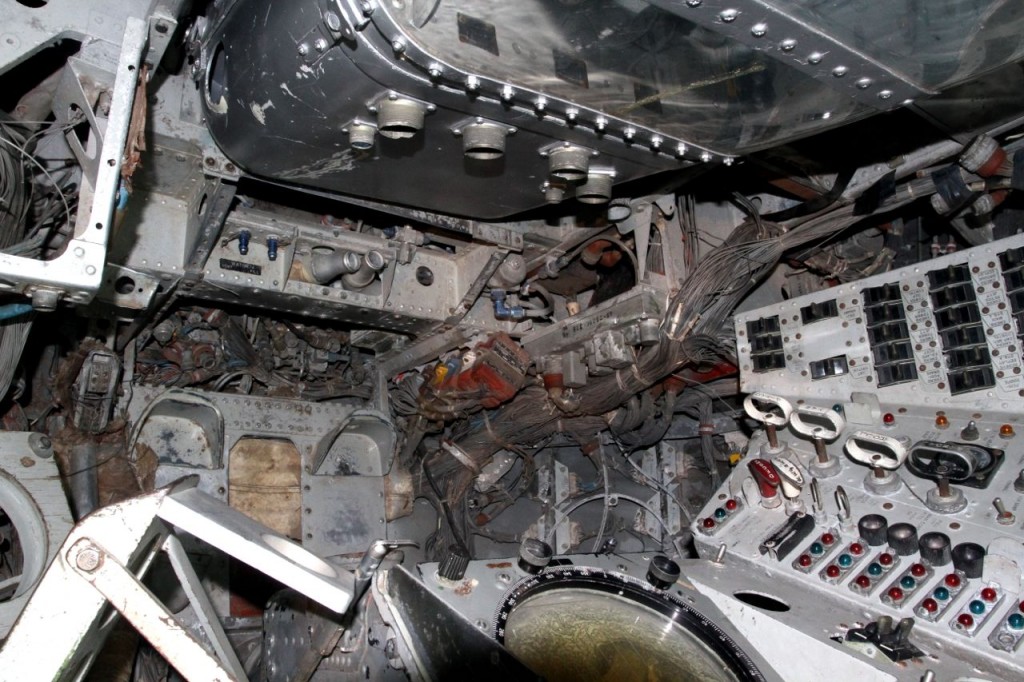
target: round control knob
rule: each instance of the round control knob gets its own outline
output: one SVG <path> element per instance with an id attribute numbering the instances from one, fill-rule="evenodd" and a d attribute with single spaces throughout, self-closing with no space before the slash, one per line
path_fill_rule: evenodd
<path id="1" fill-rule="evenodd" d="M 678 564 L 664 555 L 656 555 L 651 559 L 646 577 L 649 583 L 656 588 L 662 590 L 666 590 L 674 584 L 678 579 L 680 575 L 680 568 Z"/>
<path id="2" fill-rule="evenodd" d="M 908 523 L 897 523 L 888 527 L 887 537 L 889 546 L 900 556 L 908 556 L 918 552 L 918 539 L 916 527 Z"/>
<path id="3" fill-rule="evenodd" d="M 884 545 L 888 539 L 888 524 L 887 520 L 884 516 L 877 514 L 869 514 L 862 517 L 858 522 L 858 530 L 860 537 L 866 541 L 872 547 Z"/>
<path id="4" fill-rule="evenodd" d="M 958 570 L 963 572 L 967 578 L 978 578 L 982 577 L 985 551 L 983 547 L 975 543 L 967 543 L 957 544 L 952 550 L 951 556 L 954 567 Z"/>
<path id="5" fill-rule="evenodd" d="M 438 565 L 438 575 L 443 578 L 453 581 L 461 580 L 465 574 L 469 564 L 470 558 L 465 552 L 455 545 L 451 545 Z"/>
<path id="6" fill-rule="evenodd" d="M 550 545 L 536 538 L 525 538 L 522 543 L 519 550 L 518 566 L 525 572 L 531 574 L 537 574 L 549 564 L 553 555 L 553 551 Z"/>
<path id="7" fill-rule="evenodd" d="M 934 567 L 940 567 L 949 564 L 952 559 L 950 538 L 946 534 L 937 532 L 928 532 L 919 537 L 919 548 L 922 561 L 927 563 Z"/>

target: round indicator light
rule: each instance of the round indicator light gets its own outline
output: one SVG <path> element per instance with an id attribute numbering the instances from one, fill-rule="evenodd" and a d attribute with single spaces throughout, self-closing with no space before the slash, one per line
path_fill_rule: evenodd
<path id="1" fill-rule="evenodd" d="M 715 527 L 716 523 L 714 519 L 710 518 L 705 518 L 702 523 L 703 527 L 706 529 L 711 529 Z"/>
<path id="2" fill-rule="evenodd" d="M 969 614 L 965 613 L 958 616 L 957 620 L 958 624 L 965 628 L 969 628 L 973 626 L 974 622 L 974 618 Z"/>
<path id="3" fill-rule="evenodd" d="M 895 416 L 891 413 L 884 413 L 882 420 L 884 425 L 889 426 L 893 425 L 895 422 Z"/>
<path id="4" fill-rule="evenodd" d="M 972 600 L 969 605 L 969 609 L 972 613 L 976 615 L 980 615 L 984 613 L 986 609 L 986 605 L 982 601 L 978 600 Z"/>
<path id="5" fill-rule="evenodd" d="M 871 584 L 871 579 L 864 575 L 860 575 L 855 581 L 855 584 L 859 587 L 863 589 L 869 588 Z"/>
<path id="6" fill-rule="evenodd" d="M 926 573 L 926 569 L 921 563 L 916 563 L 911 566 L 910 571 L 913 576 L 918 578 L 923 577 Z"/>
<path id="7" fill-rule="evenodd" d="M 950 574 L 945 577 L 944 581 L 947 586 L 951 588 L 956 588 L 960 586 L 961 580 L 959 576 L 955 574 Z"/>
<path id="8" fill-rule="evenodd" d="M 936 599 L 943 601 L 948 600 L 950 596 L 948 589 L 944 587 L 939 587 L 934 590 L 933 595 Z"/>
<path id="9" fill-rule="evenodd" d="M 837 562 L 840 566 L 845 568 L 850 566 L 852 563 L 852 557 L 848 554 L 843 553 L 838 557 Z"/>
<path id="10" fill-rule="evenodd" d="M 904 595 L 903 590 L 898 587 L 893 587 L 888 590 L 887 594 L 892 601 L 899 601 L 903 599 Z"/>
<path id="11" fill-rule="evenodd" d="M 908 575 L 901 578 L 900 583 L 901 587 L 907 590 L 913 589 L 916 585 L 916 581 L 913 577 Z"/>
<path id="12" fill-rule="evenodd" d="M 807 554 L 802 554 L 798 559 L 798 564 L 803 567 L 807 567 L 811 565 L 813 559 Z"/>
<path id="13" fill-rule="evenodd" d="M 1024 629 L 1024 615 L 1019 613 L 1015 613 L 1010 615 L 1007 621 L 1010 628 L 1015 630 L 1019 630 Z"/>
<path id="14" fill-rule="evenodd" d="M 997 594 L 996 590 L 990 587 L 986 587 L 981 590 L 981 596 L 984 601 L 989 602 L 994 602 L 997 598 Z"/>
<path id="15" fill-rule="evenodd" d="M 811 544 L 809 549 L 812 554 L 822 554 L 824 551 L 824 547 L 819 542 L 815 542 Z"/>
<path id="16" fill-rule="evenodd" d="M 938 609 L 938 604 L 936 600 L 931 598 L 926 598 L 922 603 L 922 607 L 925 611 L 929 613 L 935 613 Z"/>
<path id="17" fill-rule="evenodd" d="M 868 566 L 867 571 L 871 576 L 877 576 L 881 574 L 883 569 L 878 563 L 873 562 Z"/>
<path id="18" fill-rule="evenodd" d="M 735 511 L 738 507 L 738 502 L 734 499 L 728 499 L 725 503 L 726 510 L 731 511 Z"/>
<path id="19" fill-rule="evenodd" d="M 835 536 L 830 533 L 824 533 L 821 537 L 821 542 L 825 545 L 832 545 L 836 540 Z"/>
<path id="20" fill-rule="evenodd" d="M 882 566 L 891 566 L 894 560 L 893 555 L 886 553 L 879 556 L 878 561 Z"/>
<path id="21" fill-rule="evenodd" d="M 842 573 L 839 567 L 835 565 L 829 565 L 826 569 L 826 573 L 827 577 L 832 578 L 837 578 Z"/>
<path id="22" fill-rule="evenodd" d="M 864 552 L 864 548 L 862 544 L 858 543 L 852 543 L 849 548 L 850 553 L 854 555 L 860 555 Z"/>
<path id="23" fill-rule="evenodd" d="M 935 425 L 937 428 L 944 429 L 949 426 L 949 422 L 948 418 L 944 415 L 938 415 L 935 420 Z"/>
<path id="24" fill-rule="evenodd" d="M 720 507 L 714 510 L 714 515 L 716 519 L 720 519 L 724 518 L 727 514 L 726 510 Z"/>

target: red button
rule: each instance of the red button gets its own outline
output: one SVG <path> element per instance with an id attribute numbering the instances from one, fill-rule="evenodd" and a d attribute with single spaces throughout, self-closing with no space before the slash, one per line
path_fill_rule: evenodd
<path id="1" fill-rule="evenodd" d="M 950 574 L 945 577 L 944 581 L 947 586 L 951 588 L 958 588 L 961 583 L 959 576 L 955 574 Z"/>
<path id="2" fill-rule="evenodd" d="M 926 568 L 922 564 L 916 563 L 911 566 L 910 571 L 913 576 L 918 578 L 924 576 L 926 573 Z"/>
<path id="3" fill-rule="evenodd" d="M 997 598 L 997 594 L 996 590 L 990 587 L 986 587 L 981 590 L 981 596 L 984 601 L 990 602 L 994 602 Z"/>
<path id="4" fill-rule="evenodd" d="M 895 420 L 895 416 L 891 413 L 885 413 L 883 416 L 883 423 L 886 425 L 890 425 L 894 424 Z"/>
<path id="5" fill-rule="evenodd" d="M 711 518 L 705 518 L 702 523 L 703 527 L 706 529 L 712 529 L 716 525 L 714 520 Z"/>
<path id="6" fill-rule="evenodd" d="M 802 554 L 798 559 L 799 565 L 803 567 L 807 567 L 811 565 L 812 561 L 811 557 L 807 554 Z"/>
<path id="7" fill-rule="evenodd" d="M 927 598 L 922 602 L 922 606 L 924 610 L 930 613 L 935 613 L 938 609 L 938 604 L 935 600 L 931 598 Z"/>
<path id="8" fill-rule="evenodd" d="M 826 569 L 826 575 L 830 578 L 837 578 L 842 573 L 838 566 L 833 565 L 829 565 Z"/>
<path id="9" fill-rule="evenodd" d="M 835 543 L 836 539 L 834 535 L 830 533 L 824 533 L 821 537 L 821 542 L 825 545 L 831 545 Z"/>
<path id="10" fill-rule="evenodd" d="M 850 545 L 849 550 L 851 554 L 857 555 L 861 555 L 864 551 L 864 547 L 859 543 L 854 543 Z"/>
<path id="11" fill-rule="evenodd" d="M 860 588 L 865 589 L 869 588 L 871 584 L 871 579 L 864 575 L 862 575 L 857 578 L 855 582 Z"/>
<path id="12" fill-rule="evenodd" d="M 738 502 L 734 499 L 729 499 L 724 504 L 725 508 L 729 511 L 735 511 L 738 507 Z"/>
<path id="13" fill-rule="evenodd" d="M 974 623 L 974 619 L 969 613 L 964 613 L 958 616 L 957 620 L 960 625 L 966 628 L 972 627 Z"/>
<path id="14" fill-rule="evenodd" d="M 893 587 L 888 590 L 888 593 L 887 593 L 891 600 L 896 601 L 902 600 L 904 596 L 903 590 L 897 587 Z"/>
<path id="15" fill-rule="evenodd" d="M 893 564 L 893 556 L 887 553 L 883 553 L 885 554 L 880 555 L 877 562 L 884 566 L 889 566 Z"/>

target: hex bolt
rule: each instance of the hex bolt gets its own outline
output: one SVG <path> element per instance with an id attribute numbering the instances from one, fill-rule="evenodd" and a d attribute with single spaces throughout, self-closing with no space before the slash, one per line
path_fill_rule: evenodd
<path id="1" fill-rule="evenodd" d="M 277 237 L 272 236 L 267 238 L 266 244 L 267 248 L 267 255 L 269 261 L 277 261 L 279 241 Z"/>
<path id="2" fill-rule="evenodd" d="M 75 558 L 76 565 L 80 570 L 88 572 L 93 572 L 99 568 L 103 562 L 103 558 L 99 551 L 94 547 L 90 546 L 86 546 L 78 552 Z"/>
<path id="3" fill-rule="evenodd" d="M 998 513 L 996 518 L 997 522 L 1003 525 L 1012 525 L 1015 521 L 1015 517 L 1013 513 L 1007 510 L 1001 498 L 998 497 L 993 500 L 993 504 Z"/>
<path id="4" fill-rule="evenodd" d="M 248 254 L 249 250 L 249 245 L 251 237 L 251 233 L 247 230 L 241 230 L 238 235 L 238 251 L 240 255 L 244 256 Z"/>

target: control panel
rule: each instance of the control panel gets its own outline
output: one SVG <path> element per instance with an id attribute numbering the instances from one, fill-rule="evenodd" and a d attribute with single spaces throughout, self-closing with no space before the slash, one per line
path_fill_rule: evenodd
<path id="1" fill-rule="evenodd" d="M 1024 382 L 1020 336 L 1024 328 L 1024 237 L 1018 236 L 736 316 L 736 325 L 745 413 L 760 424 L 743 459 L 692 524 L 696 546 L 711 568 L 702 579 L 729 597 L 752 590 L 781 606 L 770 616 L 781 625 L 872 665 L 886 679 L 1024 679 Z"/>

